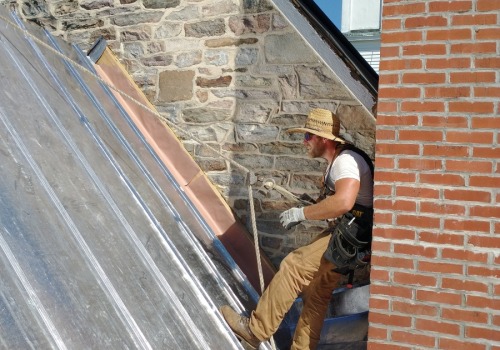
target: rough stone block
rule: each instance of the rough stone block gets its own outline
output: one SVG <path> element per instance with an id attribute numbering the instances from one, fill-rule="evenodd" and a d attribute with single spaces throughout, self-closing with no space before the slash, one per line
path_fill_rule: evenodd
<path id="1" fill-rule="evenodd" d="M 337 110 L 344 132 L 349 135 L 350 140 L 346 137 L 347 140 L 352 142 L 367 153 L 373 160 L 375 152 L 374 146 L 375 144 L 375 128 L 376 120 L 360 105 L 351 105 L 341 104 Z"/>
<path id="2" fill-rule="evenodd" d="M 254 155 L 246 154 L 235 154 L 233 157 L 234 160 L 243 166 L 249 169 L 269 169 L 273 168 L 274 161 L 274 157 L 255 154 Z"/>
<path id="3" fill-rule="evenodd" d="M 159 91 L 158 98 L 159 102 L 170 102 L 186 100 L 190 100 L 193 96 L 194 71 L 164 71 L 159 74 Z"/>
<path id="4" fill-rule="evenodd" d="M 182 30 L 182 26 L 180 24 L 176 23 L 169 23 L 167 22 L 156 28 L 154 32 L 154 38 L 157 39 L 164 39 L 169 38 L 176 37 L 180 34 Z"/>
<path id="5" fill-rule="evenodd" d="M 252 65 L 257 61 L 258 57 L 259 49 L 257 48 L 242 48 L 238 50 L 238 51 L 235 58 L 235 62 L 236 66 L 247 66 Z"/>
<path id="6" fill-rule="evenodd" d="M 213 90 L 212 92 L 215 96 L 220 98 L 227 97 L 233 97 L 238 98 L 244 100 L 272 100 L 278 102 L 280 97 L 278 91 L 266 90 L 268 91 L 262 90 L 238 89 L 231 90 L 227 89 L 220 89 L 218 90 Z"/>
<path id="7" fill-rule="evenodd" d="M 267 88 L 273 85 L 273 79 L 271 78 L 264 77 L 260 77 L 253 75 L 238 75 L 235 79 L 235 85 L 241 87 L 252 87 Z"/>
<path id="8" fill-rule="evenodd" d="M 278 77 L 279 84 L 281 93 L 284 99 L 291 100 L 299 98 L 299 87 L 300 89 L 299 81 L 297 75 L 293 74 L 283 75 Z"/>
<path id="9" fill-rule="evenodd" d="M 102 37 L 108 41 L 115 40 L 117 39 L 117 37 L 115 29 L 111 27 L 112 28 L 104 28 L 96 30 L 91 31 L 89 41 L 93 43 L 100 37 Z"/>
<path id="10" fill-rule="evenodd" d="M 266 247 L 266 248 L 279 249 L 282 245 L 283 239 L 279 237 L 273 236 L 275 237 L 266 237 L 262 238 L 262 245 Z M 267 227 L 264 228 L 267 230 L 271 230 L 271 228 Z"/>
<path id="11" fill-rule="evenodd" d="M 320 169 L 316 169 L 317 173 L 313 174 L 310 172 L 306 174 L 302 174 L 296 173 L 292 174 L 291 178 L 290 187 L 295 188 L 300 188 L 300 189 L 312 191 L 310 195 L 314 198 L 319 195 L 319 190 L 322 185 L 323 175 L 326 170 L 326 164 L 323 164 Z M 308 171 L 305 168 L 304 171 Z"/>
<path id="12" fill-rule="evenodd" d="M 191 123 L 206 123 L 217 122 L 227 120 L 231 117 L 231 113 L 226 109 L 221 109 L 199 108 L 193 108 L 191 109 L 183 109 L 182 113 L 184 121 Z"/>
<path id="13" fill-rule="evenodd" d="M 232 46 L 238 46 L 248 44 L 254 44 L 258 42 L 258 38 L 217 38 L 213 39 L 207 39 L 205 42 L 205 46 L 211 48 L 223 47 Z"/>
<path id="14" fill-rule="evenodd" d="M 182 68 L 189 67 L 200 63 L 202 59 L 202 52 L 199 50 L 195 50 L 197 51 L 193 51 L 179 54 L 176 58 L 175 63 L 176 67 Z"/>
<path id="15" fill-rule="evenodd" d="M 259 146 L 261 153 L 265 154 L 276 155 L 301 155 L 305 156 L 305 151 L 306 153 L 305 147 L 301 144 L 292 143 L 274 142 L 264 143 Z"/>
<path id="16" fill-rule="evenodd" d="M 295 68 L 300 82 L 300 96 L 304 99 L 311 99 L 311 100 L 324 98 L 324 96 L 331 96 L 332 99 L 354 101 L 348 89 L 346 89 L 342 82 L 335 78 L 330 70 L 323 66 L 308 66 L 302 65 Z"/>
<path id="17" fill-rule="evenodd" d="M 249 122 L 265 123 L 268 119 L 274 108 L 276 108 L 276 104 L 271 101 L 261 101 L 263 102 L 258 104 L 254 103 L 239 103 L 234 119 L 235 123 L 251 123 Z"/>
<path id="18" fill-rule="evenodd" d="M 138 58 L 143 56 L 144 54 L 144 48 L 141 42 L 131 42 L 127 43 L 124 43 L 123 46 L 124 56 L 128 58 Z"/>
<path id="19" fill-rule="evenodd" d="M 302 172 L 307 169 L 310 169 L 310 171 L 320 171 L 323 162 L 317 159 L 303 158 L 294 157 L 282 156 L 277 158 L 276 163 L 276 170 L 286 170 L 291 171 Z"/>
<path id="20" fill-rule="evenodd" d="M 230 152 L 241 153 L 245 152 L 248 153 L 255 153 L 258 151 L 258 147 L 254 144 L 250 143 L 226 143 L 222 145 L 222 150 Z"/>
<path id="21" fill-rule="evenodd" d="M 86 46 L 86 43 L 90 42 L 90 38 L 91 34 L 89 31 L 72 31 L 67 34 L 67 38 L 73 43 L 78 45 L 83 49 L 88 47 L 90 46 Z"/>
<path id="22" fill-rule="evenodd" d="M 160 41 L 149 41 L 147 44 L 146 50 L 148 54 L 154 54 L 159 53 L 165 51 L 165 46 L 164 42 Z"/>
<path id="23" fill-rule="evenodd" d="M 124 30 L 122 30 L 120 34 L 120 38 L 122 42 L 131 41 L 148 41 L 151 37 L 151 28 L 147 26 L 142 26 L 144 27 L 135 28 L 131 28 Z"/>
<path id="24" fill-rule="evenodd" d="M 213 173 L 209 174 L 209 177 L 214 181 L 218 183 L 229 183 L 233 185 L 234 186 L 238 186 L 240 187 L 245 184 L 245 176 L 234 172 L 230 174 L 226 173 L 217 173 L 219 174 Z M 244 202 L 248 203 L 248 199 L 246 199 L 241 202 L 239 202 L 242 206 Z M 246 209 L 246 204 L 245 207 Z"/>
<path id="25" fill-rule="evenodd" d="M 79 5 L 83 8 L 87 10 L 93 10 L 100 9 L 105 7 L 109 7 L 113 6 L 113 1 L 111 0 L 84 0 L 79 2 Z"/>
<path id="26" fill-rule="evenodd" d="M 236 126 L 236 133 L 239 141 L 246 142 L 266 142 L 276 140 L 279 133 L 279 128 L 274 126 L 270 126 L 254 124 L 240 124 Z"/>
<path id="27" fill-rule="evenodd" d="M 22 3 L 21 8 L 22 14 L 27 17 L 31 17 L 40 16 L 40 17 L 49 15 L 49 9 L 47 4 L 45 0 L 40 0 L 38 1 L 26 1 Z"/>
<path id="28" fill-rule="evenodd" d="M 211 3 L 204 5 L 201 10 L 203 17 L 222 15 L 226 16 L 229 14 L 234 13 L 238 11 L 238 7 L 233 1 L 229 0 L 222 1 L 215 1 Z"/>
<path id="29" fill-rule="evenodd" d="M 277 13 L 274 13 L 272 17 L 272 29 L 275 30 L 279 30 L 287 28 L 290 24 L 289 23 L 281 14 Z"/>
<path id="30" fill-rule="evenodd" d="M 177 21 L 185 21 L 200 18 L 198 7 L 199 6 L 189 5 L 177 11 L 173 12 L 166 16 L 164 20 L 170 21 L 168 20 Z"/>
<path id="31" fill-rule="evenodd" d="M 214 87 L 225 87 L 229 86 L 232 80 L 232 76 L 220 76 L 220 77 L 213 79 L 209 79 L 201 77 L 196 78 L 196 85 L 202 87 L 209 87 L 207 88 Z"/>
<path id="32" fill-rule="evenodd" d="M 220 18 L 221 19 L 216 19 L 207 21 L 203 21 L 194 23 L 188 23 L 184 25 L 185 33 L 186 37 L 196 37 L 219 36 L 225 34 L 225 26 L 224 19 Z"/>
<path id="33" fill-rule="evenodd" d="M 283 101 L 282 106 L 282 111 L 286 113 L 298 114 L 298 113 L 302 114 L 307 115 L 312 108 L 321 108 L 329 110 L 335 113 L 338 107 L 338 101 L 327 100 L 327 101 L 318 102 L 314 101 Z"/>
<path id="34" fill-rule="evenodd" d="M 164 54 L 158 54 L 150 57 L 146 57 L 140 60 L 145 66 L 167 66 L 171 64 L 174 58 L 170 55 Z"/>
<path id="35" fill-rule="evenodd" d="M 70 31 L 82 29 L 87 29 L 92 28 L 101 27 L 105 24 L 102 20 L 95 18 L 87 18 L 85 15 L 82 19 L 78 16 L 74 16 L 76 17 L 71 19 L 73 20 L 62 21 L 62 26 L 63 30 Z"/>
<path id="36" fill-rule="evenodd" d="M 207 106 L 211 108 L 222 109 L 232 110 L 234 105 L 235 104 L 233 99 L 225 99 L 221 100 L 214 100 L 210 102 Z"/>
<path id="37" fill-rule="evenodd" d="M 78 2 L 76 1 L 66 1 L 58 3 L 51 5 L 54 6 L 52 11 L 56 17 L 64 15 L 78 11 L 79 7 Z"/>
<path id="38" fill-rule="evenodd" d="M 273 10 L 274 8 L 273 4 L 268 0 L 242 0 L 241 2 L 245 13 L 250 13 L 265 12 Z"/>
<path id="39" fill-rule="evenodd" d="M 165 42 L 165 51 L 174 53 L 183 52 L 190 50 L 195 50 L 200 49 L 200 45 L 199 40 L 194 39 L 178 38 L 168 38 Z"/>
<path id="40" fill-rule="evenodd" d="M 282 130 L 280 134 L 280 140 L 286 142 L 293 142 L 302 144 L 304 135 L 301 133 L 289 133 L 288 134 L 287 129 L 283 130 Z"/>
<path id="41" fill-rule="evenodd" d="M 277 64 L 289 64 L 306 63 L 319 62 L 318 58 L 311 49 L 307 46 L 299 35 L 295 33 L 287 33 L 280 35 L 268 35 L 264 44 L 266 62 Z"/>
<path id="42" fill-rule="evenodd" d="M 290 208 L 290 204 L 288 202 L 281 200 L 268 200 L 264 199 L 262 200 L 261 201 L 262 205 L 262 209 L 265 211 L 278 211 L 280 212 L 286 210 Z M 274 222 L 273 227 L 277 229 L 282 227 L 277 226 L 278 223 Z"/>
<path id="43" fill-rule="evenodd" d="M 220 66 L 227 65 L 229 61 L 229 56 L 228 52 L 221 50 L 209 50 L 204 53 L 204 60 L 205 64 L 217 66 Z"/>
<path id="44" fill-rule="evenodd" d="M 271 119 L 271 123 L 277 125 L 291 127 L 300 127 L 304 126 L 307 118 L 307 115 L 303 114 L 278 114 L 280 115 L 276 115 Z"/>
<path id="45" fill-rule="evenodd" d="M 195 160 L 196 162 L 204 172 L 217 171 L 222 171 L 227 170 L 226 162 L 224 160 L 218 159 L 204 159 L 196 158 Z"/>
<path id="46" fill-rule="evenodd" d="M 204 103 L 207 101 L 208 101 L 209 96 L 209 92 L 206 90 L 197 90 L 195 93 L 195 94 L 197 98 L 200 103 Z"/>
<path id="47" fill-rule="evenodd" d="M 267 32 L 270 28 L 271 18 L 269 14 L 260 14 L 262 15 L 248 16 L 233 16 L 229 18 L 228 26 L 235 35 L 240 36 L 243 34 L 254 33 L 259 33 L 259 34 Z"/>
<path id="48" fill-rule="evenodd" d="M 180 125 L 183 130 L 204 142 L 213 142 L 220 143 L 227 140 L 230 137 L 233 127 L 231 124 L 227 124 L 219 123 L 220 124 L 213 125 L 209 127 L 205 126 L 193 125 Z M 187 135 L 182 134 L 184 138 Z"/>
<path id="49" fill-rule="evenodd" d="M 179 5 L 180 4 L 180 0 L 142 0 L 142 2 L 145 8 L 158 9 L 162 8 L 162 9 L 175 7 Z"/>
<path id="50" fill-rule="evenodd" d="M 163 15 L 163 12 L 159 11 L 153 12 L 143 12 L 131 14 L 122 15 L 114 17 L 110 19 L 111 23 L 118 26 L 127 26 L 146 23 L 155 23 L 159 22 Z"/>

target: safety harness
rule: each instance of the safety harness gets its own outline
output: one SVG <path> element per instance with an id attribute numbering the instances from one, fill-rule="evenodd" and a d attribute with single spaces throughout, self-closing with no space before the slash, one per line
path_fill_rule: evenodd
<path id="1" fill-rule="evenodd" d="M 373 208 L 366 207 L 359 204 L 355 204 L 352 209 L 343 215 L 340 219 L 335 221 L 331 229 L 332 234 L 327 248 L 324 254 L 324 258 L 333 263 L 336 267 L 333 271 L 345 275 L 349 275 L 348 286 L 352 286 L 352 283 L 355 269 L 361 268 L 365 266 L 369 263 L 371 255 L 371 248 L 373 217 Z M 345 144 L 339 153 L 349 150 L 361 155 L 370 168 L 371 174 L 373 180 L 374 168 L 373 163 L 367 154 L 360 149 L 351 144 Z M 322 192 L 320 196 L 319 200 L 323 199 L 330 195 L 334 194 L 334 190 L 330 189 L 327 185 L 328 170 L 326 175 Z"/>

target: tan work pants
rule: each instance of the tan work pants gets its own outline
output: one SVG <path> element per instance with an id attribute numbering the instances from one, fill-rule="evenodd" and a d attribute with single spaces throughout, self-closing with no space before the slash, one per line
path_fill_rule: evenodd
<path id="1" fill-rule="evenodd" d="M 275 333 L 284 317 L 297 297 L 302 293 L 304 304 L 295 332 L 291 349 L 315 349 L 319 341 L 321 330 L 332 291 L 337 286 L 341 276 L 331 270 L 336 267 L 322 257 L 327 247 L 330 237 L 330 233 L 322 233 L 311 243 L 288 254 L 281 263 L 280 268 L 264 292 L 258 303 L 256 310 L 252 312 L 250 319 L 250 329 L 256 337 L 262 340 L 267 340 Z"/>

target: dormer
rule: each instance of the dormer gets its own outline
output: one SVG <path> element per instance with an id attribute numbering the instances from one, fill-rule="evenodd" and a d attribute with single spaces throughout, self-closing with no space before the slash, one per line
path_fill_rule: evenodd
<path id="1" fill-rule="evenodd" d="M 379 68 L 380 54 L 381 6 L 381 0 L 342 0 L 342 15 L 340 28 L 342 32 L 352 44 L 372 67 L 377 73 Z"/>

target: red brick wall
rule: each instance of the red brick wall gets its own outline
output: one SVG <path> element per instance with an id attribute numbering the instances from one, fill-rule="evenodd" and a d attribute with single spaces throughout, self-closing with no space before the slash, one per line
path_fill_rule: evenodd
<path id="1" fill-rule="evenodd" d="M 427 0 L 383 0 L 379 101 L 377 125 L 374 254 L 372 262 L 369 341 L 368 349 L 448 349 L 487 350 L 500 349 L 500 284 L 499 280 L 500 248 L 500 122 L 499 111 L 500 89 L 500 0 L 457 0 L 449 1 Z"/>

